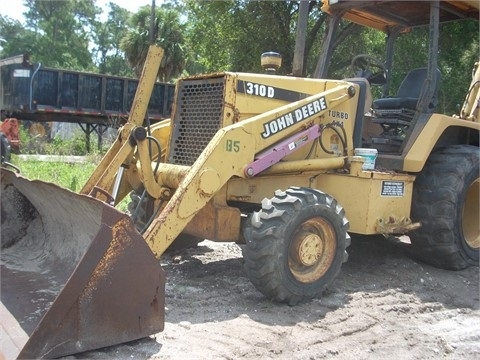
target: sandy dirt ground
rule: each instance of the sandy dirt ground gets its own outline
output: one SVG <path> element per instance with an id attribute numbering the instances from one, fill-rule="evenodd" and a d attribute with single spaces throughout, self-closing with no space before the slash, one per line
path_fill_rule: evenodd
<path id="1" fill-rule="evenodd" d="M 240 246 L 233 244 L 220 244 L 204 241 L 195 249 L 190 249 L 164 256 L 161 261 L 167 275 L 166 296 L 166 319 L 165 330 L 148 338 L 117 346 L 67 357 L 73 359 L 79 358 L 152 359 L 400 359 L 480 359 L 480 322 L 479 267 L 455 272 L 437 269 L 411 259 L 404 249 L 379 238 L 368 239 L 354 239 L 349 249 L 349 259 L 331 288 L 320 298 L 307 303 L 291 307 L 287 305 L 274 303 L 267 299 L 252 286 L 243 270 Z"/>

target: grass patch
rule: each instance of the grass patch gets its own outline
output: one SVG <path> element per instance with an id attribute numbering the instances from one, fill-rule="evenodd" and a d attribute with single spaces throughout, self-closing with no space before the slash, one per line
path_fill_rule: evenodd
<path id="1" fill-rule="evenodd" d="M 88 161 L 84 163 L 51 162 L 28 160 L 23 160 L 13 153 L 11 162 L 19 168 L 23 176 L 31 180 L 39 180 L 53 183 L 77 193 L 81 190 L 95 169 L 101 158 L 93 156 L 87 157 Z M 128 195 L 115 207 L 123 212 L 127 211 L 130 200 Z"/>
<path id="2" fill-rule="evenodd" d="M 82 155 L 86 157 L 86 162 L 82 163 L 71 163 L 63 161 L 42 161 L 30 159 L 24 160 L 19 156 L 12 154 L 11 163 L 19 168 L 23 176 L 29 179 L 53 183 L 74 192 L 79 193 L 92 174 L 106 150 L 99 152 L 98 150 L 90 153 L 86 152 L 84 137 L 76 136 L 68 140 L 60 140 L 60 138 L 55 138 L 47 141 L 31 136 L 23 129 L 20 133 L 22 143 L 21 154 L 36 154 L 63 155 L 67 156 L 74 155 Z M 127 195 L 116 207 L 120 210 L 126 212 L 130 199 Z"/>
<path id="3" fill-rule="evenodd" d="M 94 170 L 97 164 L 94 162 L 89 161 L 85 163 L 48 162 L 36 161 L 28 160 L 24 161 L 14 154 L 12 157 L 12 163 L 20 168 L 22 175 L 30 179 L 36 179 L 48 182 L 54 183 L 75 192 L 79 192 Z"/>

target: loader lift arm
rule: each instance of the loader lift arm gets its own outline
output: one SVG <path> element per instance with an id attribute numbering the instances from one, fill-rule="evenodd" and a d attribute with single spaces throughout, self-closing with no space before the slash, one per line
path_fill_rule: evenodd
<path id="1" fill-rule="evenodd" d="M 131 111 L 127 123 L 120 130 L 116 140 L 109 149 L 80 192 L 81 193 L 109 201 L 119 201 L 114 196 L 108 195 L 113 185 L 114 179 L 118 169 L 132 156 L 134 148 L 134 144 L 130 142 L 130 136 L 135 128 L 141 127 L 144 120 L 157 75 L 164 52 L 162 48 L 154 46 L 150 46 L 132 105 Z M 145 169 L 146 179 L 149 179 L 148 184 L 154 186 L 153 182 L 151 181 L 153 172 L 149 174 Z M 152 188 L 151 192 L 156 192 Z"/>
<path id="2" fill-rule="evenodd" d="M 173 196 L 158 217 L 154 219 L 144 235 L 146 241 L 155 255 L 159 258 L 190 221 L 215 195 L 227 182 L 232 177 L 247 177 L 247 166 L 253 162 L 257 154 L 270 147 L 282 140 L 316 124 L 325 112 L 352 98 L 355 94 L 355 88 L 346 82 L 334 88 L 311 96 L 297 102 L 291 103 L 248 119 L 239 123 L 228 126 L 219 130 L 179 184 Z M 313 114 L 292 125 L 288 130 L 267 138 L 262 137 L 264 126 L 272 121 L 292 112 L 310 106 L 315 109 Z M 139 151 L 145 151 L 145 146 L 139 146 Z M 238 145 L 232 149 L 228 144 Z M 162 173 L 162 165 L 157 172 Z M 331 159 L 323 159 L 327 163 Z M 157 175 L 157 180 L 161 177 Z"/>
<path id="3" fill-rule="evenodd" d="M 145 129 L 141 126 L 153 85 L 152 74 L 156 74 L 161 58 L 162 51 L 152 45 L 149 52 L 137 93 L 128 122 L 119 132 L 119 136 L 84 187 L 81 192 L 108 202 L 118 203 L 119 199 L 109 195 L 113 185 L 115 175 L 122 166 L 132 169 L 137 168 L 135 161 L 140 163 L 139 169 L 144 187 L 152 198 L 159 199 L 163 189 L 170 189 L 173 184 L 177 187 L 173 195 L 158 216 L 153 220 L 143 236 L 155 256 L 159 258 L 193 218 L 219 191 L 232 176 L 247 178 L 246 167 L 254 161 L 256 155 L 289 137 L 320 123 L 320 118 L 329 110 L 333 109 L 356 95 L 356 86 L 346 82 L 341 82 L 333 88 L 252 117 L 248 119 L 220 129 L 191 167 L 161 163 L 154 175 L 146 137 Z M 286 129 L 268 137 L 264 136 L 269 124 L 279 118 L 302 108 L 307 110 L 306 115 Z M 338 167 L 345 162 L 332 162 L 329 158 L 317 160 L 325 162 L 325 168 Z M 165 180 L 163 174 L 175 174 L 177 178 L 172 181 L 171 175 Z M 135 145 L 137 154 L 134 159 Z"/>
<path id="4" fill-rule="evenodd" d="M 153 171 L 145 129 L 141 126 L 144 118 L 158 68 L 163 54 L 163 50 L 151 45 L 128 121 L 119 131 L 119 135 L 81 191 L 82 194 L 87 194 L 113 205 L 118 203 L 120 199 L 110 194 L 115 180 L 115 175 L 122 176 L 122 167 L 133 168 L 137 160 L 140 164 L 140 171 L 144 187 L 151 197 L 158 200 L 163 190 L 172 187 L 171 180 L 164 184 L 162 173 L 175 173 L 178 178 L 174 181 L 177 189 L 160 214 L 156 217 L 143 235 L 152 252 L 159 258 L 193 218 L 233 176 L 247 177 L 246 166 L 253 163 L 256 155 L 287 138 L 315 125 L 326 111 L 334 108 L 356 95 L 356 87 L 350 83 L 340 82 L 336 87 L 274 109 L 229 126 L 220 129 L 192 166 L 186 171 L 184 166 L 160 163 L 157 173 Z M 310 109 L 310 114 L 290 126 L 285 130 L 268 137 L 263 136 L 268 129 L 268 124 L 285 115 L 306 107 Z M 332 162 L 328 159 L 324 159 L 327 167 L 337 167 L 344 162 Z M 135 146 L 138 148 L 134 159 Z M 232 148 L 226 144 L 236 144 Z"/>

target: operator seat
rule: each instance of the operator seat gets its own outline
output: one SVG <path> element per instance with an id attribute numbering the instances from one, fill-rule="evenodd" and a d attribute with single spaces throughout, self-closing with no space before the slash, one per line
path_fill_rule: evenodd
<path id="1" fill-rule="evenodd" d="M 410 71 L 403 80 L 399 88 L 395 97 L 387 97 L 378 99 L 373 102 L 373 108 L 380 110 L 405 109 L 416 110 L 416 106 L 424 83 L 427 77 L 427 68 L 418 68 Z M 436 69 L 435 74 L 435 89 L 433 97 L 428 107 L 430 111 L 433 111 L 438 102 L 437 97 L 441 75 L 439 69 Z"/>
<path id="2" fill-rule="evenodd" d="M 372 147 L 376 148 L 379 152 L 392 153 L 401 153 L 404 140 L 417 111 L 417 104 L 421 95 L 422 89 L 427 78 L 428 71 L 427 68 L 419 68 L 410 71 L 402 82 L 395 97 L 389 97 L 378 99 L 373 102 L 373 117 L 372 122 L 381 126 L 381 134 L 372 136 L 369 141 Z M 438 102 L 437 97 L 440 80 L 440 71 L 437 69 L 434 74 L 435 78 L 435 86 L 432 98 L 427 106 L 427 109 L 418 109 L 422 111 L 433 112 Z"/>

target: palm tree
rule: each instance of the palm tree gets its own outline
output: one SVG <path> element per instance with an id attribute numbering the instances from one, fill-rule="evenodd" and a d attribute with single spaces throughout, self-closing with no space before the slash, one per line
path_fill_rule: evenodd
<path id="1" fill-rule="evenodd" d="M 160 81 L 166 82 L 170 81 L 182 73 L 185 65 L 185 53 L 183 49 L 184 41 L 184 26 L 180 21 L 180 15 L 178 11 L 169 7 L 161 7 L 155 9 L 154 30 L 153 38 L 155 43 L 164 49 L 164 56 L 159 70 L 158 77 Z M 121 42 L 121 47 L 125 54 L 130 65 L 138 77 L 142 70 L 148 50 L 148 47 L 151 42 L 149 33 L 150 25 L 151 11 L 149 6 L 144 6 L 136 13 L 131 17 L 130 22 L 131 28 Z"/>

